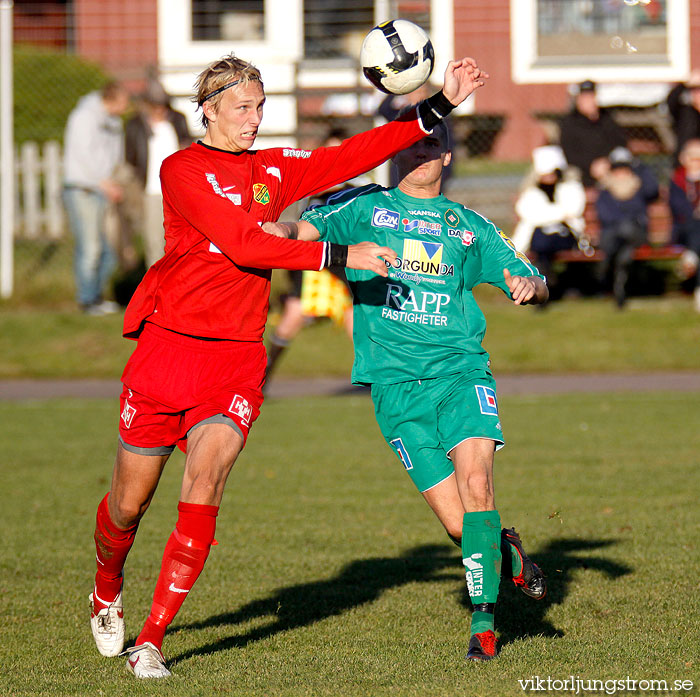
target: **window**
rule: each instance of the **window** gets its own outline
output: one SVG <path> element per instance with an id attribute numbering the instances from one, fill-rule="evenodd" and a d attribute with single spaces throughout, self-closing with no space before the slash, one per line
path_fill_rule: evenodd
<path id="1" fill-rule="evenodd" d="M 358 56 L 359 48 L 366 33 L 374 24 L 374 0 L 304 0 L 304 53 L 306 58 L 332 58 Z"/>
<path id="2" fill-rule="evenodd" d="M 667 29 L 665 10 L 665 1 L 626 3 L 619 0 L 537 0 L 537 27 L 538 59 L 540 63 L 550 61 L 563 62 L 585 58 L 592 62 L 625 64 L 631 61 L 647 61 L 651 55 L 663 61 L 666 53 Z"/>
<path id="3" fill-rule="evenodd" d="M 356 59 L 359 54 L 361 44 L 366 34 L 377 22 L 396 17 L 400 17 L 417 23 L 429 32 L 431 5 L 430 0 L 344 0 L 304 0 L 304 55 L 306 59 L 347 58 Z"/>
<path id="4" fill-rule="evenodd" d="M 511 0 L 511 30 L 513 50 L 513 71 L 516 82 L 563 82 L 589 78 L 604 80 L 671 80 L 687 71 L 688 51 L 688 0 Z"/>
<path id="5" fill-rule="evenodd" d="M 192 0 L 192 40 L 197 41 L 228 41 L 232 40 L 243 41 L 259 40 L 264 38 L 264 11 L 263 0 Z"/>

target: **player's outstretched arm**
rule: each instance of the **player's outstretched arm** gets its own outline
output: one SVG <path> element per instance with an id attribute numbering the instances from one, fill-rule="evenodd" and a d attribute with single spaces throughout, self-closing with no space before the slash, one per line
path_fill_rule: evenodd
<path id="1" fill-rule="evenodd" d="M 436 93 L 418 105 L 418 113 L 422 128 L 427 132 L 431 132 L 440 120 L 450 114 L 452 110 L 460 104 L 477 89 L 485 84 L 488 74 L 481 70 L 474 59 L 466 57 L 459 60 L 450 61 L 445 71 L 443 89 Z"/>
<path id="2" fill-rule="evenodd" d="M 273 235 L 290 239 L 298 239 L 304 241 L 317 241 L 320 236 L 319 231 L 311 224 L 306 221 L 301 220 L 297 222 L 267 222 L 262 225 L 263 231 Z"/>
<path id="3" fill-rule="evenodd" d="M 378 245 L 372 242 L 363 242 L 347 246 L 347 257 L 345 263 L 345 267 L 360 270 L 368 270 L 384 277 L 388 277 L 388 271 L 386 263 L 393 264 L 397 258 L 396 253 L 390 248 Z M 297 223 L 289 222 L 267 222 L 262 225 L 263 232 L 282 237 L 293 238 L 308 241 L 316 241 L 319 237 L 319 231 L 309 222 L 301 220 Z"/>
<path id="4" fill-rule="evenodd" d="M 540 304 L 546 302 L 549 296 L 549 292 L 546 284 L 539 276 L 512 276 L 506 267 L 503 272 L 505 282 L 510 292 L 513 302 L 518 305 L 529 304 Z"/>
<path id="5" fill-rule="evenodd" d="M 468 57 L 458 60 L 450 61 L 445 71 L 442 92 L 449 102 L 455 106 L 460 104 L 477 89 L 485 85 L 485 81 L 490 76 L 480 69 L 475 59 Z"/>
<path id="6" fill-rule="evenodd" d="M 346 267 L 354 269 L 368 270 L 384 277 L 388 277 L 388 269 L 385 261 L 392 265 L 397 260 L 397 254 L 390 248 L 378 245 L 372 242 L 365 241 L 348 246 L 348 253 Z"/>

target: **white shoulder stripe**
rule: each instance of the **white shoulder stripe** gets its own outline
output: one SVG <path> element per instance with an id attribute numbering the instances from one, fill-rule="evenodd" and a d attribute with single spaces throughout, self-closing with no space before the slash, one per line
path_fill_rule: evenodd
<path id="1" fill-rule="evenodd" d="M 351 203 L 355 201 L 360 195 L 374 191 L 381 188 L 378 184 L 373 184 L 363 188 L 352 196 L 345 202 L 326 214 L 322 216 L 323 220 L 327 218 L 343 209 Z M 327 203 L 322 205 L 331 205 L 334 199 L 349 192 L 346 191 L 333 194 L 328 198 Z"/>

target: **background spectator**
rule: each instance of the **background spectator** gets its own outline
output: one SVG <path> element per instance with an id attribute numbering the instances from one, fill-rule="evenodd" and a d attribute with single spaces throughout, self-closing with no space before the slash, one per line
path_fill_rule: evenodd
<path id="1" fill-rule="evenodd" d="M 606 288 L 612 275 L 612 287 L 617 306 L 622 308 L 626 302 L 626 287 L 635 249 L 646 242 L 648 231 L 647 205 L 658 198 L 659 188 L 655 175 L 649 168 L 634 159 L 629 150 L 621 147 L 610 152 L 607 169 L 601 175 L 599 181 L 600 190 L 595 204 L 600 226 L 600 248 L 606 256 L 600 267 L 600 281 Z"/>
<path id="2" fill-rule="evenodd" d="M 126 124 L 126 160 L 133 168 L 143 189 L 142 223 L 141 228 L 143 237 L 146 266 L 149 267 L 162 256 L 164 249 L 164 236 L 162 195 L 159 174 L 162 161 L 178 149 L 189 146 L 192 141 L 185 116 L 170 106 L 170 97 L 158 81 L 152 80 L 140 99 L 139 110 Z"/>
<path id="3" fill-rule="evenodd" d="M 700 313 L 700 266 L 698 262 L 700 255 L 700 139 L 696 138 L 687 141 L 680 152 L 680 164 L 673 173 L 669 188 L 669 202 L 673 220 L 673 242 L 685 246 L 686 250 L 682 258 L 683 264 L 689 275 L 694 275 L 694 307 Z"/>
<path id="4" fill-rule="evenodd" d="M 533 152 L 533 171 L 526 179 L 522 190 L 515 204 L 515 209 L 518 219 L 513 236 L 513 242 L 520 252 L 534 252 L 539 270 L 547 277 L 551 298 L 556 297 L 556 281 L 552 266 L 553 259 L 556 253 L 579 245 L 586 250 L 590 249 L 585 233 L 584 211 L 586 203 L 586 193 L 576 170 L 569 168 L 561 148 L 555 144 L 536 148 Z"/>
<path id="5" fill-rule="evenodd" d="M 129 94 L 118 82 L 107 83 L 103 90 L 83 96 L 68 117 L 64 137 L 64 200 L 69 224 L 75 239 L 74 265 L 78 303 L 87 314 L 100 315 L 116 312 L 119 308 L 116 303 L 104 300 L 103 292 L 116 264 L 115 253 L 107 237 L 105 222 L 105 214 L 108 202 L 120 201 L 123 193 L 122 188 L 114 179 L 115 168 L 123 159 L 123 129 L 120 117 L 129 107 Z"/>
<path id="6" fill-rule="evenodd" d="M 607 170 L 605 159 L 616 147 L 625 147 L 627 143 L 624 131 L 614 120 L 609 112 L 598 105 L 595 83 L 587 79 L 575 88 L 576 93 L 572 109 L 562 120 L 560 126 L 560 143 L 568 164 L 579 168 L 584 186 L 589 187 L 595 186 L 596 170 L 599 166 Z"/>
<path id="7" fill-rule="evenodd" d="M 672 124 L 676 139 L 676 149 L 674 155 L 674 164 L 679 165 L 679 154 L 686 142 L 695 138 L 700 138 L 700 70 L 694 70 L 687 82 L 676 84 L 667 97 L 667 103 L 672 120 Z"/>

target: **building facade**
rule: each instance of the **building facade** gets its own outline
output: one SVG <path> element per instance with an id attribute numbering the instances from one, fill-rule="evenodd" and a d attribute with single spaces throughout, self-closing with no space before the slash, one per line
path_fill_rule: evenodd
<path id="1" fill-rule="evenodd" d="M 156 71 L 181 110 L 196 124 L 193 106 L 188 100 L 197 73 L 209 62 L 231 51 L 256 64 L 262 71 L 269 100 L 260 145 L 286 144 L 302 135 L 300 116 L 316 111 L 321 115 L 362 115 L 370 119 L 380 96 L 366 84 L 356 63 L 362 37 L 373 24 L 398 15 L 416 21 L 429 31 L 436 50 L 435 84 L 439 84 L 446 62 L 455 55 L 474 55 L 491 75 L 490 84 L 460 111 L 471 124 L 489 117 L 495 124 L 487 150 L 494 159 L 526 160 L 532 149 L 552 137 L 548 116 L 564 112 L 570 103 L 569 85 L 588 78 L 599 82 L 602 103 L 645 109 L 662 102 L 669 85 L 686 77 L 692 68 L 700 68 L 700 3 L 693 0 L 627 0 L 614 3 L 605 0 L 82 0 L 38 3 L 15 1 L 15 38 L 73 51 L 102 65 L 107 71 L 137 89 L 150 71 Z M 65 27 L 55 17 L 63 11 Z"/>

